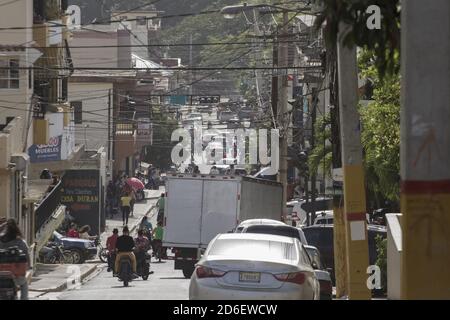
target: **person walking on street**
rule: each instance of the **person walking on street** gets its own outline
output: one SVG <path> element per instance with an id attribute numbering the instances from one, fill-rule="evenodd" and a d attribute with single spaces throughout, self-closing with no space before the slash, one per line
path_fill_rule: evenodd
<path id="1" fill-rule="evenodd" d="M 26 256 L 27 270 L 30 269 L 30 262 L 29 251 L 28 246 L 22 237 L 22 234 L 15 220 L 11 219 L 7 221 L 5 234 L 0 238 L 0 249 L 8 249 L 14 247 L 18 247 Z M 28 300 L 28 282 L 25 276 L 21 276 L 16 278 L 17 283 L 20 287 L 20 296 L 21 300 Z"/>
<path id="2" fill-rule="evenodd" d="M 112 264 L 113 258 L 115 257 L 116 245 L 118 237 L 119 232 L 117 228 L 114 228 L 113 230 L 113 234 L 109 237 L 107 238 L 106 245 L 108 252 L 108 267 L 107 271 L 110 272 L 113 265 Z"/>
<path id="3" fill-rule="evenodd" d="M 163 192 L 157 202 L 156 207 L 157 205 L 158 211 L 157 222 L 163 222 L 164 216 L 165 199 L 165 195 Z"/>
<path id="4" fill-rule="evenodd" d="M 158 257 L 158 258 L 160 262 L 163 255 L 163 251 L 162 244 L 164 230 L 162 226 L 162 222 L 160 221 L 159 221 L 156 228 L 153 229 L 152 235 L 154 240 L 153 239 L 153 244 L 154 256 Z"/>
<path id="5" fill-rule="evenodd" d="M 124 194 L 121 198 L 121 208 L 122 212 L 123 224 L 124 226 L 128 225 L 128 221 L 130 213 L 130 206 L 131 198 L 129 194 Z"/>
<path id="6" fill-rule="evenodd" d="M 134 191 L 132 189 L 129 194 L 131 198 L 130 205 L 130 216 L 133 217 L 134 215 L 134 205 L 136 201 L 136 196 Z"/>

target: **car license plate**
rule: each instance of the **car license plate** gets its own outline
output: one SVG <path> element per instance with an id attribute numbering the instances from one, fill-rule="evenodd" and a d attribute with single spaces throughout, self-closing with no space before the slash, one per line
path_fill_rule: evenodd
<path id="1" fill-rule="evenodd" d="M 240 272 L 239 275 L 239 280 L 240 282 L 244 282 L 259 283 L 261 278 L 261 274 L 260 273 L 252 272 Z"/>

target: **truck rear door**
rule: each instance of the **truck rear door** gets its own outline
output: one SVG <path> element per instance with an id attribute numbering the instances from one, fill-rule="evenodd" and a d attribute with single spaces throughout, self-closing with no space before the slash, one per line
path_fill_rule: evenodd
<path id="1" fill-rule="evenodd" d="M 172 244 L 182 244 L 188 246 L 190 245 L 197 246 L 200 241 L 200 231 L 202 208 L 202 197 L 203 181 L 194 179 L 169 179 L 167 185 L 167 200 L 165 216 L 166 219 L 164 237 L 164 244 L 169 246 Z"/>
<path id="2" fill-rule="evenodd" d="M 207 246 L 210 241 L 218 234 L 230 231 L 236 226 L 238 201 L 239 185 L 239 181 L 221 181 L 205 180 L 204 185 L 203 202 L 201 236 L 201 242 L 202 246 Z"/>

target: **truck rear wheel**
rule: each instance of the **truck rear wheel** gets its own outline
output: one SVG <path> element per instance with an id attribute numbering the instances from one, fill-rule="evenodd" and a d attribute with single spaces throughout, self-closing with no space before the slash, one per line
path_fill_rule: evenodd
<path id="1" fill-rule="evenodd" d="M 187 266 L 182 269 L 184 277 L 187 279 L 190 279 L 194 271 L 195 267 L 193 265 L 191 266 Z"/>

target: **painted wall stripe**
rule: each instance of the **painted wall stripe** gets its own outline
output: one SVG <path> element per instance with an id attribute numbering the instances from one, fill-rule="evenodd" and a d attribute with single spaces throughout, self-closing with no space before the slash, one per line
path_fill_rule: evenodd
<path id="1" fill-rule="evenodd" d="M 446 193 L 450 193 L 450 180 L 440 180 L 436 181 L 401 181 L 401 192 L 408 194 L 429 194 Z"/>

